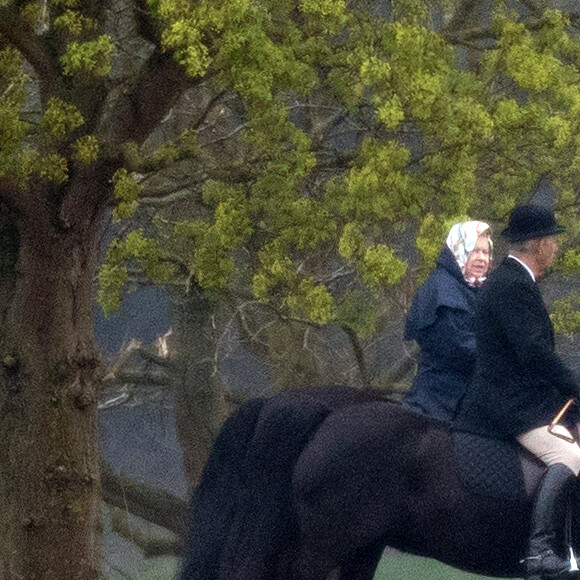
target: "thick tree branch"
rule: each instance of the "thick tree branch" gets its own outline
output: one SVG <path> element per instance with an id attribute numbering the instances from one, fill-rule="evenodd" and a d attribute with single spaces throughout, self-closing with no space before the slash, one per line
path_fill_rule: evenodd
<path id="1" fill-rule="evenodd" d="M 163 368 L 170 369 L 174 368 L 175 366 L 174 362 L 167 356 L 162 356 L 156 353 L 150 348 L 142 347 L 138 349 L 139 356 L 145 360 L 153 363 Z"/>
<path id="2" fill-rule="evenodd" d="M 493 40 L 497 39 L 497 35 L 490 29 L 484 29 L 476 27 L 474 28 L 467 28 L 456 31 L 443 32 L 442 36 L 449 44 L 467 46 L 467 47 L 481 50 L 481 48 L 473 44 L 474 41 L 485 40 Z"/>
<path id="3" fill-rule="evenodd" d="M 39 79 L 41 94 L 44 100 L 53 91 L 59 77 L 58 69 L 53 59 L 47 51 L 41 37 L 35 34 L 31 26 L 22 19 L 16 16 L 14 8 L 1 8 L 0 13 L 0 35 L 9 41 L 12 45 L 18 49 L 35 71 Z"/>
<path id="4" fill-rule="evenodd" d="M 159 46 L 160 42 L 160 32 L 150 15 L 151 10 L 148 4 L 147 0 L 133 0 L 133 4 L 135 8 L 135 18 L 139 35 L 152 44 Z"/>
<path id="5" fill-rule="evenodd" d="M 364 356 L 364 351 L 356 333 L 353 329 L 345 325 L 341 325 L 341 328 L 348 338 L 352 346 L 362 382 L 365 388 L 370 388 L 371 385 L 369 380 L 368 373 Z"/>
<path id="6" fill-rule="evenodd" d="M 389 393 L 399 395 L 408 387 L 409 377 L 416 369 L 416 360 L 419 350 L 418 345 L 413 342 L 403 357 L 395 362 L 371 382 L 373 387 L 382 389 Z"/>
<path id="7" fill-rule="evenodd" d="M 130 370 L 126 370 L 107 378 L 106 382 L 114 381 L 115 383 L 124 384 L 155 386 L 168 386 L 170 383 L 170 379 L 166 373 L 154 372 L 145 372 Z"/>
<path id="8" fill-rule="evenodd" d="M 182 541 L 174 535 L 166 532 L 165 534 L 153 533 L 149 530 L 145 530 L 139 524 L 135 517 L 125 509 L 110 506 L 110 511 L 111 523 L 113 531 L 122 537 L 131 542 L 141 549 L 146 558 L 170 555 L 175 556 L 181 555 L 182 549 Z"/>
<path id="9" fill-rule="evenodd" d="M 481 4 L 480 0 L 463 0 L 459 5 L 449 22 L 442 31 L 442 35 L 451 34 L 465 28 L 466 23 L 467 21 L 471 27 L 473 18 L 478 8 L 481 9 Z"/>
<path id="10" fill-rule="evenodd" d="M 157 192 L 153 195 L 148 195 L 140 199 L 140 205 L 152 207 L 157 207 L 157 208 L 170 206 L 181 201 L 197 196 L 197 192 L 190 189 L 186 189 L 181 187 L 178 190 L 170 192 Z"/>
<path id="11" fill-rule="evenodd" d="M 174 364 L 168 355 L 168 351 L 164 352 L 167 348 L 166 340 L 172 331 L 168 331 L 165 335 L 158 337 L 154 344 L 143 346 L 138 339 L 133 339 L 121 347 L 106 375 L 103 380 L 104 382 L 109 381 L 123 382 L 120 377 L 128 372 L 137 372 L 128 367 L 133 353 L 137 353 L 143 360 L 153 363 L 164 369 L 170 369 L 174 367 Z"/>
<path id="12" fill-rule="evenodd" d="M 183 68 L 175 62 L 172 55 L 156 50 L 149 59 L 146 69 L 128 94 L 133 116 L 130 131 L 130 138 L 138 142 L 143 142 L 151 132 L 163 119 L 185 89 L 187 85 L 193 82 L 186 74 Z"/>
<path id="13" fill-rule="evenodd" d="M 79 225 L 83 223 L 90 224 L 97 213 L 105 211 L 113 192 L 111 182 L 112 177 L 115 171 L 119 166 L 119 161 L 115 159 L 105 159 L 87 166 L 73 167 L 73 171 L 65 190 L 60 210 L 61 225 L 65 228 Z"/>
<path id="14" fill-rule="evenodd" d="M 8 178 L 0 178 L 0 204 L 4 203 L 8 208 L 17 211 L 21 210 L 22 204 L 23 192 L 14 186 Z"/>
<path id="15" fill-rule="evenodd" d="M 111 467 L 102 460 L 101 465 L 101 476 L 104 501 L 113 506 L 128 511 L 133 514 L 157 525 L 166 528 L 183 539 L 187 531 L 187 505 L 186 501 L 168 492 L 139 483 L 120 475 L 115 474 Z"/>
<path id="16" fill-rule="evenodd" d="M 114 378 L 117 373 L 127 364 L 133 352 L 137 351 L 141 346 L 141 342 L 136 339 L 132 339 L 121 347 L 115 358 L 112 366 L 104 379 Z"/>

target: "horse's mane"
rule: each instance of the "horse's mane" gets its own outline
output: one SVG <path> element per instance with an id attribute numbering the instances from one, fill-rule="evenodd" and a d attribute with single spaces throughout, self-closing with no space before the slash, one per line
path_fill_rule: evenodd
<path id="1" fill-rule="evenodd" d="M 226 421 L 215 443 L 203 473 L 202 479 L 192 498 L 190 532 L 186 541 L 182 580 L 215 580 L 229 569 L 240 569 L 244 564 L 241 560 L 258 547 L 273 554 L 279 549 L 279 545 L 268 545 L 268 528 L 277 527 L 283 531 L 278 540 L 287 536 L 291 522 L 285 520 L 286 514 L 290 513 L 290 474 L 299 455 L 319 426 L 329 414 L 349 406 L 382 401 L 397 404 L 398 400 L 390 400 L 383 390 L 374 388 L 358 388 L 341 385 L 294 388 L 243 403 Z M 254 518 L 258 512 L 263 521 L 252 523 L 253 536 L 249 537 L 246 531 L 248 518 Z M 268 485 L 263 484 L 270 474 Z M 267 556 L 260 561 L 269 561 Z"/>

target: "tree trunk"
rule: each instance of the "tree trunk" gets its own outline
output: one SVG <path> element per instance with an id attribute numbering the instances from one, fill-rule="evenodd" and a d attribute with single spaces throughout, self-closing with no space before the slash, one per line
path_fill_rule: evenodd
<path id="1" fill-rule="evenodd" d="M 55 580 L 70 579 L 87 580 L 100 578 L 101 513 L 96 412 L 95 377 L 98 359 L 93 337 L 93 284 L 102 211 L 92 214 L 88 207 L 76 209 L 77 214 L 72 222 L 55 223 L 54 213 L 45 209 L 20 216 L 15 222 L 19 236 L 15 288 L 2 334 L 0 378 L 3 403 L 0 415 L 0 510 L 3 525 L 0 546 L 0 569 L 3 578 Z"/>
<path id="2" fill-rule="evenodd" d="M 176 418 L 176 424 L 183 451 L 185 473 L 189 484 L 193 488 L 198 484 L 214 440 L 227 414 L 227 406 L 224 393 L 214 375 L 214 358 L 215 344 L 211 330 L 211 304 L 203 297 L 201 289 L 193 288 L 187 296 L 178 298 L 178 311 L 174 317 L 177 322 L 172 346 L 175 346 L 176 374 L 174 383 Z"/>

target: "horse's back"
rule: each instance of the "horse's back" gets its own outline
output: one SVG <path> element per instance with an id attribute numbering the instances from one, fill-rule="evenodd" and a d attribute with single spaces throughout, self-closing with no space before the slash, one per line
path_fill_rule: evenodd
<path id="1" fill-rule="evenodd" d="M 332 555 L 338 563 L 366 546 L 387 545 L 406 551 L 435 558 L 460 568 L 493 575 L 517 574 L 527 516 L 519 503 L 471 493 L 465 486 L 458 471 L 450 427 L 435 420 L 410 413 L 395 403 L 373 402 L 342 409 L 327 417 L 301 455 L 296 465 L 293 480 L 294 501 L 304 545 L 311 551 Z"/>
<path id="2" fill-rule="evenodd" d="M 194 502 L 195 514 L 211 516 L 211 511 L 215 511 L 215 523 L 204 517 L 192 527 L 193 533 L 190 537 L 186 569 L 190 575 L 182 578 L 203 578 L 209 580 L 216 578 L 264 580 L 274 576 L 279 552 L 283 552 L 292 540 L 291 478 L 294 466 L 301 452 L 325 418 L 334 411 L 352 405 L 380 400 L 385 396 L 379 390 L 362 390 L 344 386 L 322 386 L 287 390 L 255 402 L 248 402 L 227 421 L 216 442 L 202 482 L 202 492 Z M 235 429 L 242 435 L 239 442 L 227 434 L 235 434 Z M 220 487 L 220 480 L 226 481 L 228 485 Z M 207 481 L 213 485 L 203 485 Z"/>

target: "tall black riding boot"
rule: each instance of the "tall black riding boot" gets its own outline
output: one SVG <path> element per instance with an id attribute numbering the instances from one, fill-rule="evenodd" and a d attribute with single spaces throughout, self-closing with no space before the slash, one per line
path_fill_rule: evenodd
<path id="1" fill-rule="evenodd" d="M 576 571 L 570 571 L 570 562 L 568 548 L 565 544 L 565 534 L 567 503 L 571 493 L 575 486 L 576 476 L 568 467 L 562 464 L 556 464 L 548 467 L 544 476 L 536 497 L 532 519 L 532 526 L 529 545 L 528 555 L 524 561 L 526 569 L 526 580 L 568 580 L 580 578 L 580 574 Z"/>

